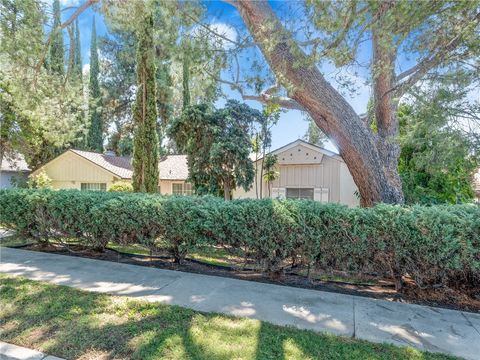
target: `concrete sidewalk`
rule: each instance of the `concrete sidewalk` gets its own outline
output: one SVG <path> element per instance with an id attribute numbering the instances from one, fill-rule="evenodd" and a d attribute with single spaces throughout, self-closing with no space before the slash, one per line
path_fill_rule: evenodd
<path id="1" fill-rule="evenodd" d="M 471 359 L 480 359 L 480 314 L 475 314 L 417 305 L 405 304 L 325 292 L 252 282 L 226 278 L 180 272 L 74 257 L 7 248 L 0 248 L 0 272 L 7 274 L 69 286 L 89 291 L 101 292 L 178 305 L 206 312 L 216 312 L 257 319 L 280 325 L 291 325 L 300 328 L 322 331 L 378 342 L 386 342 L 398 345 L 408 345 L 423 350 L 446 353 Z"/>
<path id="2" fill-rule="evenodd" d="M 0 341 L 0 360 L 64 360 L 64 359 L 57 357 L 45 354 L 41 352 L 18 346 L 3 342 Z"/>

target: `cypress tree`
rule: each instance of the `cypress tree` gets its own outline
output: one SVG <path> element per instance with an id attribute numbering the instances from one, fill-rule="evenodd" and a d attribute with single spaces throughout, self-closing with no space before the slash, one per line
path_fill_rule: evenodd
<path id="1" fill-rule="evenodd" d="M 95 19 L 93 19 L 92 30 L 92 35 L 90 53 L 90 68 L 89 91 L 89 121 L 90 119 L 87 141 L 88 148 L 94 151 L 103 152 L 103 126 L 101 116 L 101 96 L 98 78 L 99 72 L 99 64 L 97 46 L 96 34 Z"/>
<path id="2" fill-rule="evenodd" d="M 145 22 L 142 23 L 141 27 L 137 32 L 136 66 L 137 76 L 137 86 L 136 97 L 133 109 L 134 133 L 133 168 L 133 185 L 134 191 L 147 192 L 157 192 L 159 172 L 158 165 L 159 158 L 158 152 L 157 118 L 156 99 L 156 83 L 153 38 L 153 20 L 152 16 L 148 16 Z"/>
<path id="3" fill-rule="evenodd" d="M 189 106 L 191 101 L 190 97 L 189 82 L 190 68 L 189 47 L 187 43 L 184 44 L 183 65 L 183 99 L 183 109 L 184 111 L 187 106 Z"/>
<path id="4" fill-rule="evenodd" d="M 61 24 L 60 3 L 59 0 L 53 0 L 53 19 L 52 32 L 53 30 L 52 38 L 49 50 L 49 62 L 51 71 L 60 75 L 64 75 L 64 47 L 63 32 L 60 28 Z"/>
<path id="5" fill-rule="evenodd" d="M 78 19 L 76 19 L 74 25 L 74 30 L 75 48 L 74 65 L 73 72 L 75 77 L 81 81 L 82 77 L 82 67 L 81 48 L 80 33 L 79 28 Z"/>

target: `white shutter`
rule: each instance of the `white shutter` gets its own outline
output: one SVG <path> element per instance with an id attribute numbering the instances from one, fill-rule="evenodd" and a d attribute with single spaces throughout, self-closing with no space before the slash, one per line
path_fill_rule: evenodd
<path id="1" fill-rule="evenodd" d="M 329 201 L 329 189 L 327 188 L 315 188 L 314 191 L 314 200 L 317 201 L 324 203 L 328 203 Z"/>
<path id="2" fill-rule="evenodd" d="M 272 188 L 272 198 L 274 198 L 285 199 L 286 195 L 286 189 L 284 188 Z"/>
<path id="3" fill-rule="evenodd" d="M 328 203 L 329 201 L 329 189 L 327 188 L 322 188 L 321 202 L 324 203 Z"/>

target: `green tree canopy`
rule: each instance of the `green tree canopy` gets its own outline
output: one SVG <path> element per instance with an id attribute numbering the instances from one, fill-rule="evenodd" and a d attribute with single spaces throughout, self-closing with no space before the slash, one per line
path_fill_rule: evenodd
<path id="1" fill-rule="evenodd" d="M 253 182 L 255 174 L 253 164 L 249 156 L 252 149 L 249 130 L 252 122 L 257 121 L 263 116 L 260 112 L 236 101 L 229 99 L 224 109 L 216 110 L 205 104 L 191 106 L 187 107 L 182 116 L 173 121 L 169 129 L 169 134 L 175 141 L 179 150 L 187 153 L 190 178 L 197 194 L 209 193 L 223 196 L 227 200 L 231 199 L 231 193 L 237 186 L 248 190 Z"/>
<path id="2" fill-rule="evenodd" d="M 420 203 L 424 204 L 439 203 L 459 203 L 468 202 L 473 199 L 472 179 L 474 173 L 480 164 L 474 148 L 475 143 L 462 131 L 454 127 L 448 109 L 453 98 L 452 92 L 446 89 L 440 89 L 408 105 L 402 105 L 399 109 L 401 154 L 399 160 L 399 172 L 401 177 L 406 203 Z"/>

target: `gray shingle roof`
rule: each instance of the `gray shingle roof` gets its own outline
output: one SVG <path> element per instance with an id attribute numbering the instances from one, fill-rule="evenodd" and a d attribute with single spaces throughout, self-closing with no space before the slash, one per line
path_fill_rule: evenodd
<path id="1" fill-rule="evenodd" d="M 132 179 L 133 170 L 130 157 L 123 157 L 79 150 L 71 150 L 71 151 L 105 169 L 117 176 L 123 179 Z M 187 158 L 186 155 L 169 155 L 161 158 L 159 165 L 160 180 L 186 180 L 188 176 Z"/>
<path id="2" fill-rule="evenodd" d="M 5 156 L 2 161 L 1 167 L 1 171 L 23 172 L 27 172 L 30 170 L 22 154 L 17 153 L 12 156 Z"/>

